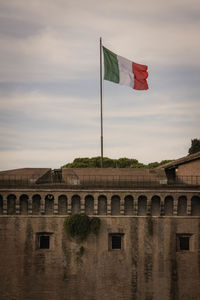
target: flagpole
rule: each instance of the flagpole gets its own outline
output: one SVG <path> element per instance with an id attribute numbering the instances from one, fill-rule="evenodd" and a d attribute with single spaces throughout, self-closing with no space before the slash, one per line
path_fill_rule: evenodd
<path id="1" fill-rule="evenodd" d="M 100 36 L 100 109 L 101 125 L 101 168 L 103 168 L 103 113 L 102 96 L 102 39 Z"/>

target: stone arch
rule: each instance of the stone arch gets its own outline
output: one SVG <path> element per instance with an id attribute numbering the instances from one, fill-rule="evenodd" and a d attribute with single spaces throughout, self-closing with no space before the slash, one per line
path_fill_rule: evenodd
<path id="1" fill-rule="evenodd" d="M 98 214 L 101 215 L 106 215 L 107 213 L 107 197 L 104 195 L 100 195 L 98 198 Z"/>
<path id="2" fill-rule="evenodd" d="M 111 198 L 111 215 L 120 215 L 120 197 L 117 195 L 113 195 Z"/>
<path id="3" fill-rule="evenodd" d="M 140 216 L 144 216 L 146 215 L 147 207 L 147 197 L 143 195 L 140 195 L 138 198 L 138 215 Z"/>
<path id="4" fill-rule="evenodd" d="M 12 194 L 10 194 L 9 196 L 8 194 L 7 201 L 7 214 L 10 215 L 14 215 L 16 212 L 16 195 Z"/>
<path id="5" fill-rule="evenodd" d="M 160 216 L 160 197 L 156 195 L 154 195 L 151 200 L 151 215 L 154 216 Z"/>
<path id="6" fill-rule="evenodd" d="M 133 204 L 134 200 L 132 195 L 127 195 L 126 197 L 125 195 L 124 202 L 124 214 L 127 215 L 133 215 Z"/>
<path id="7" fill-rule="evenodd" d="M 22 194 L 19 199 L 20 209 L 20 214 L 25 215 L 29 214 L 28 213 L 28 199 L 29 199 L 27 195 L 26 194 Z"/>
<path id="8" fill-rule="evenodd" d="M 60 195 L 58 198 L 58 214 L 67 214 L 67 204 L 68 206 L 67 196 L 65 195 Z"/>
<path id="9" fill-rule="evenodd" d="M 85 198 L 85 214 L 90 215 L 94 214 L 94 197 L 91 195 L 87 195 Z"/>
<path id="10" fill-rule="evenodd" d="M 198 196 L 193 196 L 191 199 L 191 215 L 194 216 L 200 216 L 200 197 Z"/>
<path id="11" fill-rule="evenodd" d="M 0 197 L 0 215 L 3 214 L 3 198 L 1 194 Z"/>
<path id="12" fill-rule="evenodd" d="M 42 197 L 38 194 L 34 194 L 36 195 L 33 195 L 32 200 L 32 214 L 36 215 L 40 214 L 41 198 Z"/>
<path id="13" fill-rule="evenodd" d="M 51 194 L 47 194 L 45 198 L 45 214 L 50 215 L 52 215 L 54 212 L 54 196 Z"/>
<path id="14" fill-rule="evenodd" d="M 80 213 L 80 196 L 78 195 L 73 195 L 71 201 L 71 210 L 72 214 L 76 214 Z"/>
<path id="15" fill-rule="evenodd" d="M 166 196 L 164 200 L 164 215 L 167 216 L 172 216 L 173 214 L 173 208 L 174 200 L 172 196 Z"/>
<path id="16" fill-rule="evenodd" d="M 186 216 L 187 214 L 187 197 L 185 196 L 180 196 L 178 199 L 177 215 L 180 216 Z"/>

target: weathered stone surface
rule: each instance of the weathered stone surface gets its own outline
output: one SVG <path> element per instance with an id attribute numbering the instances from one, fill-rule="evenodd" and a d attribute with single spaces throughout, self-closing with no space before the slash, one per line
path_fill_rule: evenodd
<path id="1" fill-rule="evenodd" d="M 16 299 L 42 300 L 71 299 L 77 300 L 81 299 L 94 300 L 107 299 L 111 300 L 120 299 L 155 300 L 192 299 L 197 300 L 200 296 L 199 232 L 200 226 L 200 218 L 190 216 L 178 217 L 101 216 L 101 228 L 98 236 L 91 234 L 85 242 L 79 243 L 67 237 L 63 229 L 64 216 L 5 216 L 0 216 L 0 282 L 1 300 Z M 181 234 L 185 233 L 192 234 L 192 241 L 191 251 L 176 251 L 176 233 Z M 122 250 L 109 250 L 108 245 L 109 233 L 123 233 L 123 245 Z M 50 249 L 38 249 L 37 244 L 37 232 L 50 232 Z"/>

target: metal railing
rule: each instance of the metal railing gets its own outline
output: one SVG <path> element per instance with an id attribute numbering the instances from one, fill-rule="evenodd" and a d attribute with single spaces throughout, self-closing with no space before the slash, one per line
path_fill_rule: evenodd
<path id="1" fill-rule="evenodd" d="M 200 176 L 180 176 L 174 179 L 168 179 L 164 177 L 148 176 L 117 175 L 95 175 L 67 176 L 64 178 L 60 177 L 60 179 L 55 180 L 55 176 L 50 176 L 44 179 L 34 174 L 34 176 L 22 175 L 0 175 L 0 187 L 24 187 L 29 186 L 37 188 L 37 187 L 50 186 L 62 186 L 68 188 L 126 188 L 145 187 L 178 186 L 191 186 L 200 187 Z"/>
<path id="2" fill-rule="evenodd" d="M 120 176 L 112 175 L 83 175 L 78 177 L 74 176 L 74 177 L 67 178 L 67 184 L 73 186 L 77 186 L 84 187 L 84 186 L 91 187 L 89 186 L 96 187 L 106 187 L 113 188 L 111 187 L 123 188 L 140 187 L 147 186 L 158 186 L 162 184 L 167 184 L 167 180 L 162 181 L 156 178 L 144 176 L 138 176 L 124 175 Z"/>
<path id="3" fill-rule="evenodd" d="M 178 176 L 171 180 L 172 179 L 168 179 L 168 184 L 171 185 L 185 185 L 200 186 L 200 176 L 189 176 L 185 175 L 183 176 Z"/>
<path id="4" fill-rule="evenodd" d="M 37 184 L 38 176 L 36 175 L 29 177 L 31 176 L 25 175 L 0 175 L 0 186 L 5 185 L 14 185 L 23 186 Z"/>

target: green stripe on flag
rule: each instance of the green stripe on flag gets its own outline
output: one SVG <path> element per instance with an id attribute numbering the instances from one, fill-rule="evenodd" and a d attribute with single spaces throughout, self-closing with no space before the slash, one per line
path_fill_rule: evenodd
<path id="1" fill-rule="evenodd" d="M 117 83 L 119 83 L 119 69 L 117 55 L 109 50 L 107 48 L 103 47 L 104 59 L 104 79 L 110 81 Z"/>

